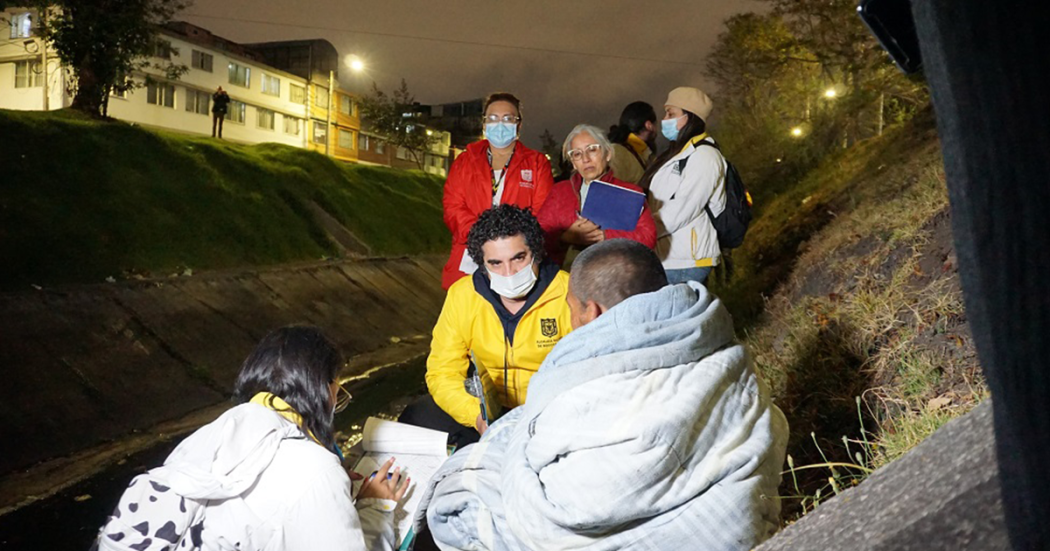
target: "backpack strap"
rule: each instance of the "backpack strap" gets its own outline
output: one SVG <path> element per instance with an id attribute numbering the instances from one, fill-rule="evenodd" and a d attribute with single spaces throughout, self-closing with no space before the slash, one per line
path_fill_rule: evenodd
<path id="1" fill-rule="evenodd" d="M 639 163 L 644 172 L 647 168 L 644 161 L 629 143 L 627 144 L 621 144 L 624 148 L 628 150 L 632 155 Z"/>

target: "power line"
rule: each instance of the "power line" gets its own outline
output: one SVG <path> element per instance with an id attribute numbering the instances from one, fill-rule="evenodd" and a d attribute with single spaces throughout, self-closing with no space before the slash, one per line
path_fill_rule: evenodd
<path id="1" fill-rule="evenodd" d="M 270 21 L 228 17 L 191 13 L 184 13 L 183 15 L 200 18 L 285 27 L 366 35 L 461 45 L 527 51 L 551 54 L 570 55 L 640 62 L 704 67 L 700 63 L 610 54 L 603 54 L 527 46 L 500 44 L 452 39 L 437 38 L 394 33 L 386 33 L 344 28 L 289 23 L 277 23 Z"/>

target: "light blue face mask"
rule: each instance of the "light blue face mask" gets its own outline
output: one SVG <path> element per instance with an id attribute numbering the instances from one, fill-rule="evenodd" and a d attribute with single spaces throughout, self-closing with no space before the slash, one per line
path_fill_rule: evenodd
<path id="1" fill-rule="evenodd" d="M 486 137 L 492 146 L 498 148 L 508 147 L 516 138 L 517 132 L 517 124 L 501 122 L 495 123 L 486 123 L 485 128 L 485 133 Z"/>
<path id="2" fill-rule="evenodd" d="M 679 130 L 677 127 L 677 122 L 681 117 L 670 119 L 665 119 L 661 121 L 661 128 L 663 136 L 672 142 L 676 140 L 679 134 Z"/>

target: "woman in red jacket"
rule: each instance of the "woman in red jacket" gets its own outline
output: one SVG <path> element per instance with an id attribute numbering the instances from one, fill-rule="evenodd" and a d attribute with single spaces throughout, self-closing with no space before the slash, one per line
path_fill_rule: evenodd
<path id="1" fill-rule="evenodd" d="M 502 204 L 511 204 L 538 212 L 554 183 L 549 161 L 544 154 L 528 148 L 519 142 L 521 115 L 520 100 L 510 93 L 494 93 L 485 100 L 484 111 L 485 139 L 471 144 L 452 164 L 444 189 L 443 204 L 444 220 L 452 235 L 451 255 L 443 270 L 442 285 L 446 290 L 458 279 L 473 272 L 477 268 L 466 251 L 467 234 L 479 215 L 489 208 Z"/>
<path id="2" fill-rule="evenodd" d="M 570 248 L 581 250 L 594 243 L 613 238 L 627 238 L 641 243 L 653 249 L 656 244 L 656 227 L 648 206 L 644 202 L 633 230 L 604 230 L 596 224 L 580 215 L 592 182 L 596 180 L 642 193 L 641 187 L 616 179 L 608 166 L 614 154 L 612 145 L 601 130 L 591 125 L 579 124 L 568 134 L 563 146 L 563 153 L 573 164 L 574 172 L 570 179 L 556 183 L 537 217 L 545 233 L 548 254 L 555 263 L 564 264 Z"/>

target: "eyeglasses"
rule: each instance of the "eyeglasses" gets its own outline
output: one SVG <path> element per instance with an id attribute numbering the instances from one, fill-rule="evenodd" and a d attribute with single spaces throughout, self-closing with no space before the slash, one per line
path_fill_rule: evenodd
<path id="1" fill-rule="evenodd" d="M 501 122 L 506 123 L 515 123 L 521 120 L 520 116 L 514 115 L 501 115 L 492 114 L 492 115 L 483 116 L 483 120 L 488 123 L 497 123 Z"/>
<path id="2" fill-rule="evenodd" d="M 569 158 L 573 161 L 581 161 L 585 155 L 590 158 L 594 158 L 598 156 L 602 149 L 601 144 L 595 143 L 587 146 L 581 149 L 575 149 L 568 151 Z"/>
<path id="3" fill-rule="evenodd" d="M 345 410 L 352 400 L 352 396 L 347 389 L 340 384 L 337 389 L 336 405 L 335 403 L 334 413 L 339 413 Z"/>

